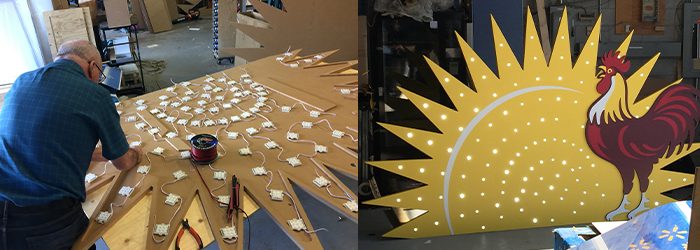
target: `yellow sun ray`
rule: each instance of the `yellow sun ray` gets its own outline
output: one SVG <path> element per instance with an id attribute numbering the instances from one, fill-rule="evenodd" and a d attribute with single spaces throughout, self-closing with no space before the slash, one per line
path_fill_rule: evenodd
<path id="1" fill-rule="evenodd" d="M 381 123 L 380 125 L 427 155 L 429 159 L 417 159 L 369 162 L 369 164 L 426 184 L 422 187 L 380 198 L 366 203 L 395 207 L 424 209 L 429 211 L 389 232 L 383 236 L 409 238 L 583 223 L 604 220 L 606 213 L 616 208 L 622 197 L 622 183 L 618 170 L 611 164 L 595 155 L 588 146 L 584 131 L 589 108 L 600 95 L 596 90 L 596 70 L 601 21 L 599 17 L 577 60 L 572 64 L 566 12 L 560 24 L 551 58 L 544 58 L 532 15 L 528 10 L 525 37 L 524 64 L 519 65 L 496 20 L 492 18 L 494 44 L 496 48 L 498 76 L 488 68 L 479 55 L 458 35 L 458 41 L 475 87 L 475 92 L 452 76 L 438 65 L 426 58 L 428 64 L 455 106 L 451 109 L 407 90 L 401 89 L 408 99 L 440 129 L 439 133 Z M 661 168 L 700 148 L 699 143 L 670 157 L 659 160 L 649 178 L 651 183 L 645 195 L 650 201 L 647 206 L 654 207 L 673 201 L 661 193 L 693 183 L 693 175 L 663 170 Z M 653 57 L 626 80 L 630 90 L 629 98 L 637 96 L 658 57 Z M 633 105 L 635 114 L 643 114 L 659 95 L 659 91 Z M 634 187 L 628 198 L 630 210 L 640 202 L 639 181 L 635 181 Z M 631 39 L 631 33 L 618 48 L 622 55 L 626 55 Z M 620 214 L 614 219 L 625 219 L 627 214 Z"/>

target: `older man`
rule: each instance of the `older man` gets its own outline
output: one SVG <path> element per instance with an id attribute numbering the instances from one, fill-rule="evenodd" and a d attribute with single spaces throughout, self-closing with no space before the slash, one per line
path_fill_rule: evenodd
<path id="1" fill-rule="evenodd" d="M 81 203 L 86 197 L 84 178 L 91 160 L 111 160 L 116 168 L 123 171 L 134 167 L 140 160 L 141 152 L 140 148 L 130 148 L 120 127 L 119 118 L 108 91 L 98 85 L 102 77 L 100 55 L 96 48 L 87 41 L 72 41 L 61 45 L 54 61 L 45 67 L 20 75 L 7 95 L 0 114 L 0 249 L 68 249 L 85 230 L 89 221 L 82 210 Z M 98 140 L 102 146 L 95 150 Z"/>

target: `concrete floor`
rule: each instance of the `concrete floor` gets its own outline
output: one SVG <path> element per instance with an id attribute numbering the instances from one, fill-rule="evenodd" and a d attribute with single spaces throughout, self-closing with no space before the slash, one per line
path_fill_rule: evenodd
<path id="1" fill-rule="evenodd" d="M 149 74 L 144 67 L 144 84 L 147 92 L 152 92 L 172 85 L 170 79 L 176 82 L 189 80 L 234 67 L 226 60 L 219 66 L 212 53 L 212 33 L 211 18 L 204 18 L 199 20 L 173 25 L 173 30 L 154 34 L 147 31 L 138 33 L 142 60 L 147 61 L 161 60 L 166 62 L 166 67 L 160 74 Z M 329 231 L 319 231 L 317 235 L 325 249 L 357 249 L 357 223 L 351 221 L 314 198 L 299 188 L 293 185 L 302 205 L 307 212 L 312 225 L 316 228 L 325 228 Z M 252 228 L 250 248 L 246 245 L 246 249 L 296 249 L 294 244 L 263 209 L 251 215 L 245 224 L 246 233 L 250 233 Z M 357 193 L 357 181 L 336 173 L 339 179 L 355 193 Z M 109 249 L 101 240 L 96 244 L 99 249 Z M 214 243 L 204 248 L 210 250 L 219 249 L 218 245 Z M 120 35 L 113 33 L 109 35 Z"/>

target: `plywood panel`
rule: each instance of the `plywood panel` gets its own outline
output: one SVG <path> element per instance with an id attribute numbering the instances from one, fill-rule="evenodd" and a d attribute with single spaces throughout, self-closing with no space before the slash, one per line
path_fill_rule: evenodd
<path id="1" fill-rule="evenodd" d="M 92 23 L 89 8 L 72 8 L 74 9 L 69 9 L 53 11 L 48 11 L 44 12 L 44 18 L 46 30 L 48 36 L 49 46 L 53 57 L 55 57 L 58 49 L 61 44 L 67 41 L 76 40 L 85 40 L 89 41 L 93 44 L 95 44 L 94 34 L 92 30 Z"/>

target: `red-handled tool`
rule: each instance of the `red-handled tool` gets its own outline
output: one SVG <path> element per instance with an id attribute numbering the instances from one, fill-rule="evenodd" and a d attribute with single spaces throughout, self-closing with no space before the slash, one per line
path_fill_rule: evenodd
<path id="1" fill-rule="evenodd" d="M 203 243 L 200 237 L 196 231 L 188 224 L 188 220 L 184 219 L 181 224 L 182 224 L 182 228 L 179 231 L 176 238 L 175 248 L 176 250 L 180 250 L 179 245 L 180 240 L 183 234 L 184 234 L 184 230 L 188 230 L 190 233 L 195 239 L 198 244 L 199 248 L 199 249 L 203 249 Z"/>

